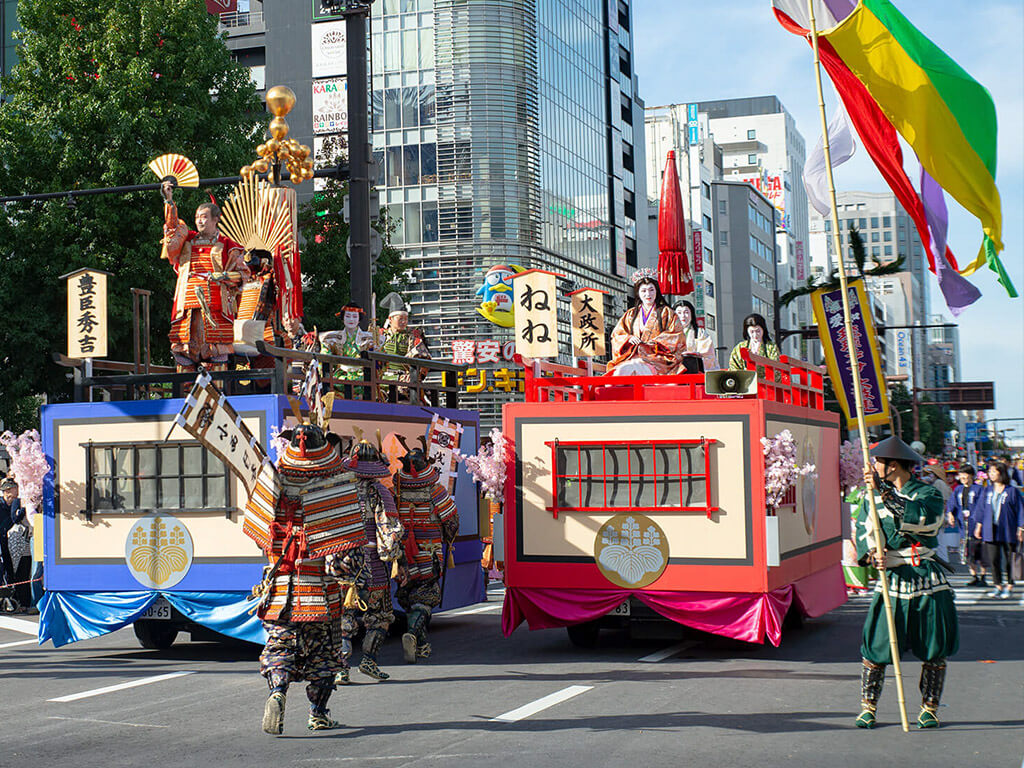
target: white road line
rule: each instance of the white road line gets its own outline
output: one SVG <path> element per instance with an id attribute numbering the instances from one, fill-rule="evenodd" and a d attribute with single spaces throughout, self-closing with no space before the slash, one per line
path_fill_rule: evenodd
<path id="1" fill-rule="evenodd" d="M 491 722 L 516 722 L 592 689 L 593 686 L 574 685 L 568 687 L 491 719 Z"/>
<path id="2" fill-rule="evenodd" d="M 638 662 L 651 663 L 657 663 L 676 655 L 698 644 L 698 641 L 692 640 L 679 643 L 638 659 Z"/>
<path id="3" fill-rule="evenodd" d="M 427 761 L 448 760 L 455 758 L 493 758 L 497 756 L 493 753 L 459 753 L 455 754 L 446 754 L 371 756 L 348 756 L 326 757 L 307 758 L 296 760 L 297 763 L 329 762 L 355 762 L 411 760 L 419 762 Z"/>
<path id="4" fill-rule="evenodd" d="M 5 629 L 35 636 L 38 636 L 38 625 L 36 622 L 10 617 L 0 616 L 0 629 Z"/>
<path id="5" fill-rule="evenodd" d="M 132 688 L 179 677 L 194 674 L 194 671 L 180 671 L 161 675 L 158 675 L 118 684 L 51 699 L 47 701 L 64 703 L 126 689 Z"/>
<path id="6" fill-rule="evenodd" d="M 111 721 L 98 719 L 55 716 L 50 716 L 46 719 L 53 719 L 69 721 L 77 721 L 93 723 L 117 725 L 134 727 L 155 728 L 169 728 L 169 725 L 144 724 L 118 721 Z"/>
<path id="7" fill-rule="evenodd" d="M 500 611 L 503 606 L 490 604 L 480 607 L 472 607 L 450 611 L 438 614 L 433 618 L 457 617 L 483 613 L 488 613 Z"/>
<path id="8" fill-rule="evenodd" d="M 34 645 L 38 644 L 38 640 L 33 639 L 26 640 L 6 643 L 0 644 L 0 649 L 26 645 Z"/>

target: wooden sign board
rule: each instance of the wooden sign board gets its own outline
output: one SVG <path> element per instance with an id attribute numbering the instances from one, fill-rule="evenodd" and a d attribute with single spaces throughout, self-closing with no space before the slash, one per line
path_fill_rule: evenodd
<path id="1" fill-rule="evenodd" d="M 108 342 L 107 282 L 109 273 L 99 270 L 84 268 L 63 276 L 67 281 L 67 356 L 73 359 L 96 358 L 106 357 Z"/>
<path id="2" fill-rule="evenodd" d="M 604 307 L 604 295 L 606 291 L 593 288 L 585 288 L 570 293 L 573 353 L 577 357 L 592 357 L 606 355 Z"/>
<path id="3" fill-rule="evenodd" d="M 558 354 L 556 281 L 561 274 L 536 269 L 526 271 L 512 276 L 514 290 L 515 324 L 515 352 L 525 358 L 555 358 Z"/>

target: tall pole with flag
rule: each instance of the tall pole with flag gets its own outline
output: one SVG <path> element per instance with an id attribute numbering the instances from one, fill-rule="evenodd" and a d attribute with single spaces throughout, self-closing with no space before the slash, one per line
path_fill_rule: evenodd
<path id="1" fill-rule="evenodd" d="M 811 39 L 814 54 L 816 82 L 823 139 L 823 145 L 831 211 L 833 245 L 837 258 L 842 297 L 844 326 L 849 350 L 858 428 L 865 470 L 870 471 L 870 462 L 861 376 L 857 352 L 859 348 L 855 341 L 852 326 L 845 261 L 841 245 L 838 213 L 831 157 L 827 118 L 824 101 L 814 0 L 807 0 L 809 14 Z M 901 723 L 904 733 L 909 731 L 899 653 L 893 610 L 887 579 L 883 569 L 880 578 L 900 710 Z M 884 540 L 883 531 L 875 500 L 875 494 L 867 493 L 866 495 L 876 535 L 876 554 L 884 561 Z"/>

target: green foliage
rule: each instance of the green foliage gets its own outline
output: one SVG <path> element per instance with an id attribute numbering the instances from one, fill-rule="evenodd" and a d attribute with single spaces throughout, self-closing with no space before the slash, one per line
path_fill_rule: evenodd
<path id="1" fill-rule="evenodd" d="M 3 84 L 4 101 L 0 108 L 0 195 L 10 195 L 157 182 L 145 165 L 159 155 L 173 151 L 191 158 L 203 177 L 231 176 L 252 159 L 261 133 L 261 108 L 246 68 L 235 64 L 217 33 L 217 20 L 196 0 L 19 0 L 18 13 L 21 27 L 18 65 Z M 174 270 L 159 258 L 162 216 L 159 192 L 80 197 L 72 204 L 62 200 L 9 204 L 0 222 L 0 302 L 5 316 L 0 326 L 0 417 L 16 430 L 38 423 L 17 406 L 24 398 L 47 392 L 53 401 L 70 396 L 65 371 L 49 359 L 54 351 L 65 351 L 66 286 L 59 276 L 85 265 L 109 271 L 110 356 L 115 359 L 129 360 L 132 353 L 131 286 L 153 290 L 151 346 L 155 362 L 169 362 L 168 329 Z M 185 222 L 198 203 L 207 199 L 207 190 L 179 190 L 175 196 Z"/>
<path id="2" fill-rule="evenodd" d="M 941 455 L 945 440 L 945 433 L 956 425 L 945 410 L 925 397 L 920 397 L 918 404 L 918 417 L 920 438 L 926 447 L 926 452 L 930 455 Z M 890 407 L 899 412 L 899 418 L 893 421 L 898 425 L 902 425 L 900 437 L 909 444 L 914 440 L 913 400 L 910 391 L 901 383 L 896 383 L 889 390 Z"/>
<path id="3" fill-rule="evenodd" d="M 335 314 L 351 299 L 350 282 L 350 261 L 346 250 L 349 228 L 343 217 L 344 198 L 349 185 L 332 179 L 327 181 L 327 188 L 299 208 L 299 228 L 303 243 L 301 259 L 304 278 L 304 325 L 308 331 L 315 327 L 322 331 L 341 327 L 341 320 Z M 409 286 L 410 266 L 402 263 L 400 253 L 390 245 L 390 239 L 397 223 L 388 219 L 386 209 L 382 208 L 381 217 L 375 227 L 382 237 L 384 245 L 372 279 L 372 288 L 379 300 L 392 291 L 402 292 Z M 382 325 L 388 313 L 377 308 L 377 320 Z"/>

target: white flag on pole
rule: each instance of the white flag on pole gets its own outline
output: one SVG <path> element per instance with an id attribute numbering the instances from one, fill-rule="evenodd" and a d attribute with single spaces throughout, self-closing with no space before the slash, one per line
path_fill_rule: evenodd
<path id="1" fill-rule="evenodd" d="M 806 159 L 803 176 L 804 184 L 811 206 L 827 219 L 830 213 L 830 208 L 824 152 L 824 138 L 819 136 L 819 140 L 811 154 Z M 855 144 L 852 132 L 843 106 L 839 103 L 829 125 L 830 150 L 833 169 L 852 157 L 855 151 Z"/>

